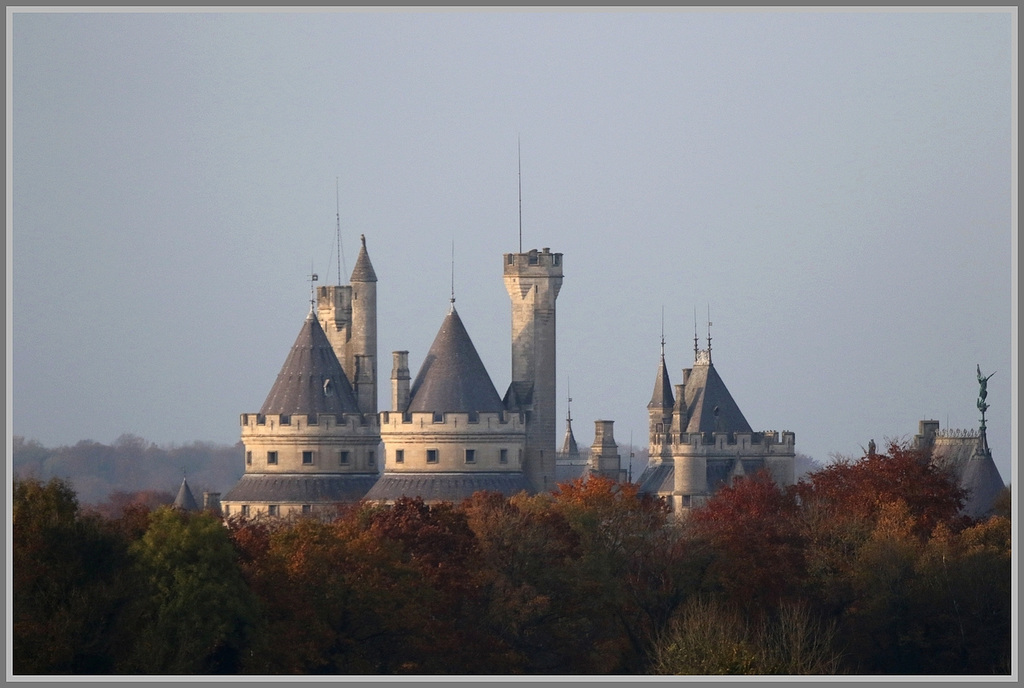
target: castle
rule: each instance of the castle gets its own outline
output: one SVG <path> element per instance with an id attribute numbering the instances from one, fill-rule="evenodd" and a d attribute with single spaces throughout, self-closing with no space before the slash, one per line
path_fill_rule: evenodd
<path id="1" fill-rule="evenodd" d="M 392 352 L 390 410 L 378 411 L 376 276 L 362 236 L 360 252 L 348 285 L 322 286 L 259 413 L 240 414 L 246 473 L 220 502 L 225 517 L 286 516 L 334 510 L 338 504 L 366 499 L 387 501 L 418 496 L 427 501 L 458 501 L 482 489 L 506 494 L 548 492 L 566 478 L 595 474 L 625 481 L 611 420 L 595 421 L 595 439 L 588 456 L 582 459 L 568 418 L 562 452 L 556 450 L 556 302 L 563 280 L 562 254 L 545 249 L 503 255 L 503 278 L 511 303 L 511 382 L 500 397 L 455 307 L 455 298 L 415 378 L 410 375 L 407 350 Z M 641 490 L 666 497 L 676 511 L 697 505 L 725 481 L 766 468 L 781 485 L 793 482 L 794 433 L 752 432 L 710 361 L 710 337 L 707 351 L 696 351 L 695 367 L 683 370 L 683 383 L 672 390 L 662 357 L 654 397 L 649 405 L 651 462 L 639 481 Z"/>

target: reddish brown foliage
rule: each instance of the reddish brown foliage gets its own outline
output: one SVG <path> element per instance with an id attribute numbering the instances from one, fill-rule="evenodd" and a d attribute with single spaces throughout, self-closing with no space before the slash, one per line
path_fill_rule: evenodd
<path id="1" fill-rule="evenodd" d="M 908 448 L 893 442 L 886 453 L 869 454 L 854 462 L 842 461 L 810 474 L 794 487 L 794 491 L 805 507 L 823 510 L 833 519 L 876 522 L 882 505 L 900 500 L 905 503 L 913 520 L 913 533 L 920 538 L 927 538 L 939 523 L 958 528 L 966 523 L 957 517 L 966 494 L 951 478 L 931 464 L 929 452 Z"/>
<path id="2" fill-rule="evenodd" d="M 754 476 L 739 479 L 732 485 L 721 488 L 704 506 L 694 510 L 691 515 L 691 526 L 698 538 L 706 539 L 716 555 L 708 569 L 709 583 L 745 608 L 776 606 L 783 599 L 796 595 L 802 586 L 805 570 L 803 551 L 804 542 L 797 524 L 798 507 L 793 495 L 780 489 L 765 471 Z"/>

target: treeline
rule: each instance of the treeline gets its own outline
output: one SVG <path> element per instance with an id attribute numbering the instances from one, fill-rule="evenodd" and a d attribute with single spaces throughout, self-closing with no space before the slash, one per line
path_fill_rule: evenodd
<path id="1" fill-rule="evenodd" d="M 1010 529 L 1008 493 L 995 516 L 976 522 L 957 515 L 964 495 L 919 453 L 894 445 L 885 453 L 827 466 L 787 490 L 778 489 L 765 475 L 739 480 L 679 523 L 659 499 L 638 495 L 634 486 L 595 478 L 563 485 L 553 494 L 511 497 L 480 492 L 459 505 L 404 499 L 390 506 L 365 503 L 340 509 L 333 519 L 227 523 L 211 512 L 191 514 L 129 502 L 114 519 L 80 507 L 66 482 L 21 480 L 14 484 L 13 660 L 17 674 L 639 674 L 1008 674 L 1010 667 Z"/>
<path id="2" fill-rule="evenodd" d="M 135 435 L 125 434 L 109 445 L 89 440 L 80 441 L 73 445 L 48 448 L 36 441 L 15 435 L 13 439 L 13 472 L 15 477 L 37 479 L 45 482 L 51 478 L 61 478 L 72 484 L 82 504 L 98 504 L 117 492 L 130 493 L 147 490 L 176 492 L 185 473 L 198 500 L 203 491 L 225 491 L 238 482 L 244 472 L 242 444 L 220 445 L 204 442 L 193 442 L 179 446 L 161 447 Z"/>

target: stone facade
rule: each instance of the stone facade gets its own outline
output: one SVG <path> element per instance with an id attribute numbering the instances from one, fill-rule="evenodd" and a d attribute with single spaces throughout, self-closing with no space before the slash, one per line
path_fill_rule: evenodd
<path id="1" fill-rule="evenodd" d="M 455 308 L 454 302 L 435 339 L 414 382 L 410 385 L 407 351 L 393 352 L 392 391 L 392 410 L 381 413 L 381 436 L 386 448 L 386 464 L 383 476 L 366 495 L 366 499 L 392 501 L 402 496 L 419 497 L 429 501 L 459 501 L 482 489 L 510 495 L 530 488 L 523 475 L 523 461 L 527 429 L 524 415 L 505 408 Z"/>

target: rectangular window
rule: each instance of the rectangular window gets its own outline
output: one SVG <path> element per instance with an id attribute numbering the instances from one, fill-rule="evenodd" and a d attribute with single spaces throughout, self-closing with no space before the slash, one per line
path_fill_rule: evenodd
<path id="1" fill-rule="evenodd" d="M 434 449 L 427 449 L 427 455 L 426 460 L 428 464 L 434 463 L 438 463 L 438 450 Z"/>
<path id="2" fill-rule="evenodd" d="M 534 252 L 530 252 L 528 260 L 529 265 L 537 265 L 539 261 L 538 255 Z"/>
<path id="3" fill-rule="evenodd" d="M 249 517 L 249 505 L 242 505 L 241 510 L 242 508 L 242 515 L 245 519 Z"/>
<path id="4" fill-rule="evenodd" d="M 272 504 L 268 506 L 268 512 L 270 516 L 275 517 L 279 515 L 279 510 L 278 505 Z"/>
<path id="5" fill-rule="evenodd" d="M 500 455 L 499 460 L 501 464 L 508 464 L 508 450 L 503 448 L 504 449 L 500 449 Z"/>
<path id="6" fill-rule="evenodd" d="M 558 254 L 554 254 L 553 257 L 553 265 L 557 266 L 560 265 L 560 260 L 561 256 Z"/>
<path id="7" fill-rule="evenodd" d="M 314 451 L 302 451 L 302 463 L 305 465 L 312 465 L 314 462 L 313 458 L 314 458 Z"/>
<path id="8" fill-rule="evenodd" d="M 350 461 L 349 457 L 350 455 L 348 451 L 339 451 L 339 465 L 343 466 L 348 465 Z"/>
<path id="9" fill-rule="evenodd" d="M 514 254 L 508 254 L 507 258 L 507 262 L 510 266 L 514 264 Z"/>
<path id="10" fill-rule="evenodd" d="M 475 449 L 465 449 L 465 463 L 470 464 L 475 463 Z"/>
<path id="11" fill-rule="evenodd" d="M 433 423 L 444 423 L 444 413 L 440 412 L 433 412 Z"/>
<path id="12" fill-rule="evenodd" d="M 267 451 L 267 465 L 276 465 L 278 457 L 278 451 Z"/>
<path id="13" fill-rule="evenodd" d="M 399 464 L 404 463 L 404 449 L 397 449 L 395 452 L 395 463 Z"/>
<path id="14" fill-rule="evenodd" d="M 302 513 L 303 515 L 307 515 L 311 514 L 311 505 L 307 504 L 306 505 L 302 505 Z"/>
<path id="15" fill-rule="evenodd" d="M 246 455 L 246 465 L 252 465 L 252 452 L 247 450 Z"/>
<path id="16" fill-rule="evenodd" d="M 367 454 L 367 465 L 370 467 L 376 467 L 375 451 L 370 450 Z"/>
<path id="17" fill-rule="evenodd" d="M 224 516 L 227 517 L 230 515 L 230 506 L 228 505 L 224 505 Z"/>

